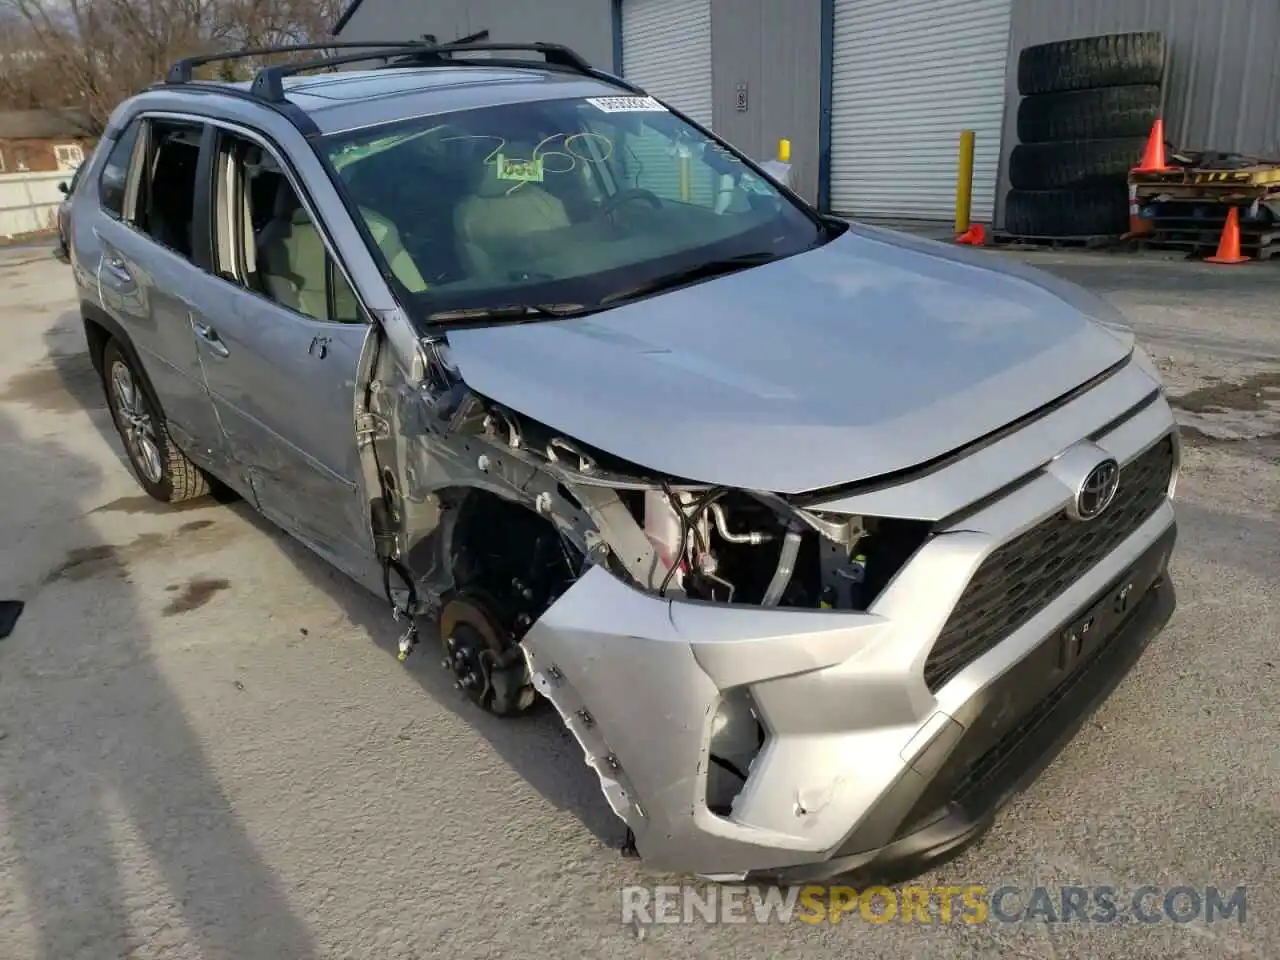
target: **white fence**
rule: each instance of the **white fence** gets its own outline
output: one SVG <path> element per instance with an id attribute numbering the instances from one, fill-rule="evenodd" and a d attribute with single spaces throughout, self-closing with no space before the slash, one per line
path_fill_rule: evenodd
<path id="1" fill-rule="evenodd" d="M 0 174 L 0 237 L 5 239 L 26 234 L 46 232 L 56 229 L 56 210 L 64 195 L 58 190 L 58 183 L 70 181 L 74 171 L 53 171 Z"/>

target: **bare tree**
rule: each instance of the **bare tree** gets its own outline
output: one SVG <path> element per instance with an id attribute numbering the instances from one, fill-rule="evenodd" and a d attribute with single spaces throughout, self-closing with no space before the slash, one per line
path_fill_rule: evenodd
<path id="1" fill-rule="evenodd" d="M 71 102 L 59 84 L 48 76 L 47 59 L 40 52 L 40 46 L 34 32 L 24 20 L 12 12 L 0 6 L 0 109 L 22 110 L 53 106 L 66 106 Z"/>
<path id="2" fill-rule="evenodd" d="M 5 40 L 0 45 L 0 108 L 80 106 L 90 119 L 90 136 L 100 134 L 118 102 L 162 78 L 169 65 L 182 57 L 248 46 L 267 46 L 325 38 L 338 17 L 343 0 L 0 0 L 0 28 Z M 229 79 L 239 75 L 224 68 L 213 75 Z"/>

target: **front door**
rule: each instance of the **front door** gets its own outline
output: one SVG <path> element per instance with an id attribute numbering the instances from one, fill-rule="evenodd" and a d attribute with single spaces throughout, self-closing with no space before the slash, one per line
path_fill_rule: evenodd
<path id="1" fill-rule="evenodd" d="M 263 512 L 341 567 L 353 572 L 365 569 L 373 551 L 356 441 L 354 392 L 363 351 L 370 345 L 374 330 L 363 315 L 349 281 L 328 249 L 314 217 L 302 204 L 281 160 L 259 143 L 224 131 L 219 134 L 213 176 L 214 279 L 191 321 L 207 385 L 233 458 L 254 492 Z"/>

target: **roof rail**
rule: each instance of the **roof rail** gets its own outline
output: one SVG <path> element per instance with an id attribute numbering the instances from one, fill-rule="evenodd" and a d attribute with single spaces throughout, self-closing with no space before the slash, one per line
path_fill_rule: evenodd
<path id="1" fill-rule="evenodd" d="M 251 86 L 252 91 L 263 100 L 278 102 L 284 99 L 283 78 L 307 71 L 369 60 L 397 58 L 390 66 L 411 67 L 455 65 L 468 62 L 453 59 L 452 54 L 491 51 L 541 53 L 548 65 L 593 77 L 600 75 L 587 61 L 570 48 L 559 44 L 543 43 L 460 42 L 440 44 L 419 41 L 414 43 L 386 44 L 351 44 L 366 48 L 378 46 L 365 52 L 264 67 L 256 75 Z M 316 49 L 327 49 L 328 45 L 319 45 Z"/>
<path id="2" fill-rule="evenodd" d="M 321 51 L 340 49 L 413 49 L 431 46 L 430 41 L 414 41 L 388 41 L 376 42 L 330 41 L 245 49 L 227 52 L 190 57 L 178 61 L 169 68 L 164 83 L 169 84 L 191 83 L 195 68 L 212 63 L 295 52 Z"/>
<path id="3" fill-rule="evenodd" d="M 411 55 L 417 62 L 430 61 L 438 58 L 443 60 L 455 53 L 480 52 L 529 52 L 542 54 L 546 63 L 586 74 L 594 74 L 594 67 L 570 47 L 561 44 L 544 42 L 516 43 L 487 41 L 488 29 L 472 36 L 441 44 L 430 45 L 424 50 Z"/>

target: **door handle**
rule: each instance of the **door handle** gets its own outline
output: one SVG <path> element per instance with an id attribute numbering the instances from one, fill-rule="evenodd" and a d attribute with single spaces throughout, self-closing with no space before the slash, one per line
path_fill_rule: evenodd
<path id="1" fill-rule="evenodd" d="M 229 350 L 212 327 L 207 324 L 192 317 L 191 322 L 194 332 L 208 347 L 213 353 L 221 357 L 229 357 Z"/>
<path id="2" fill-rule="evenodd" d="M 127 262 L 121 257 L 113 255 L 105 255 L 103 258 L 103 265 L 118 278 L 123 281 L 131 281 L 132 277 L 129 271 Z"/>
<path id="3" fill-rule="evenodd" d="M 311 342 L 308 351 L 309 355 L 316 356 L 320 359 L 324 359 L 327 357 L 331 338 L 324 336 L 315 336 Z"/>

